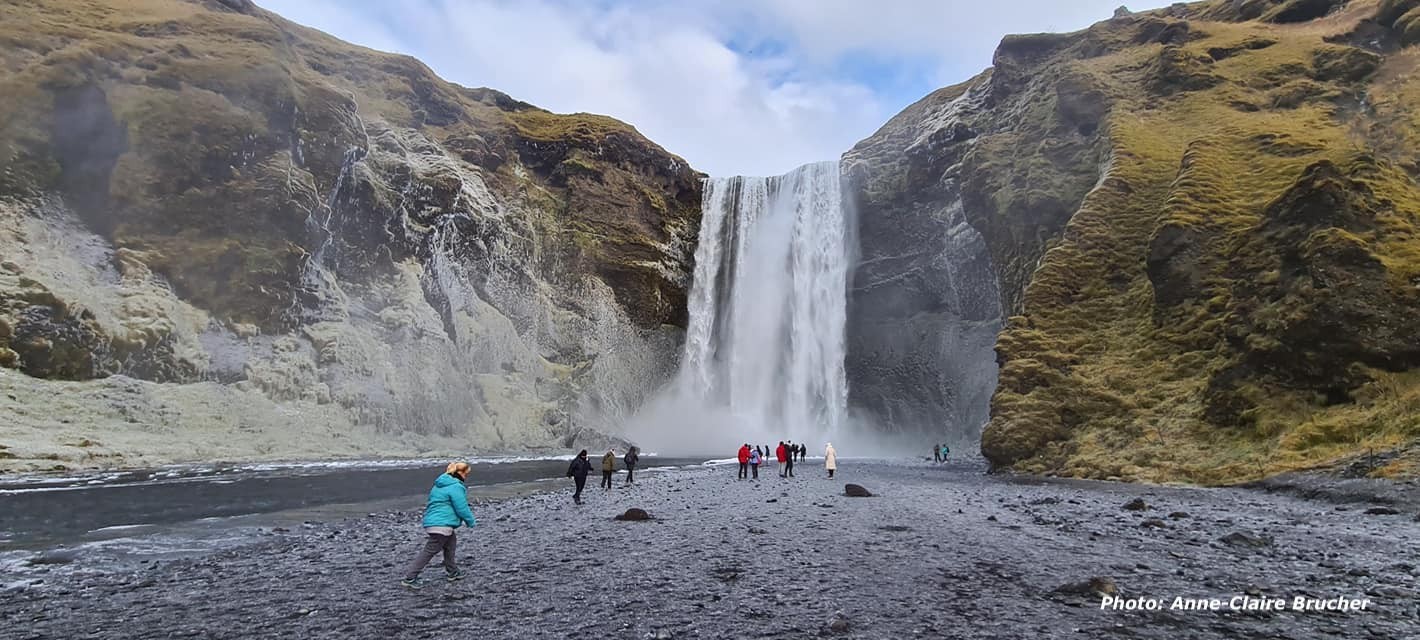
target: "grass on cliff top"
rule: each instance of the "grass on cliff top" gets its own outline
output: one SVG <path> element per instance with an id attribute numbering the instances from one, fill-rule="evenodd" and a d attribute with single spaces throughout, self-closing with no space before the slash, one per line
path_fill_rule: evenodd
<path id="1" fill-rule="evenodd" d="M 1335 102 L 1347 89 L 1331 79 L 1317 79 L 1317 52 L 1333 48 L 1321 38 L 1347 29 L 1333 20 L 1324 25 L 1195 24 L 1208 36 L 1184 46 L 1203 56 L 1209 48 L 1231 48 L 1248 38 L 1266 37 L 1277 42 L 1262 49 L 1244 49 L 1207 67 L 1226 81 L 1210 89 L 1163 96 L 1141 94 L 1140 71 L 1149 69 L 1163 47 L 1149 44 L 1076 64 L 1119 100 L 1109 123 L 1114 155 L 1109 173 L 1071 220 L 1058 244 L 1047 252 L 1025 296 L 1035 339 L 1002 369 L 1003 384 L 995 399 L 996 419 L 1024 430 L 1057 431 L 1063 421 L 1070 436 L 1017 466 L 1026 471 L 1091 477 L 1223 484 L 1331 464 L 1362 451 L 1390 449 L 1420 439 L 1420 373 L 1392 374 L 1377 371 L 1353 404 L 1326 406 L 1324 399 L 1273 388 L 1249 390 L 1261 402 L 1255 429 L 1223 429 L 1202 421 L 1202 399 L 1209 372 L 1228 361 L 1221 340 L 1221 315 L 1228 307 L 1228 284 L 1220 270 L 1228 246 L 1258 223 L 1265 205 L 1295 182 L 1307 165 L 1324 158 L 1342 165 L 1373 142 L 1355 134 L 1351 113 Z M 1151 285 L 1143 268 L 1152 234 L 1162 224 L 1193 226 L 1205 231 L 1212 249 L 1203 299 L 1182 322 L 1155 325 Z M 1371 180 L 1377 194 L 1397 204 L 1369 245 L 1393 272 L 1409 277 L 1420 269 L 1420 244 L 1415 235 L 1420 202 L 1414 181 L 1395 168 Z M 1414 137 L 1420 88 L 1406 81 L 1417 54 L 1408 51 L 1388 62 L 1377 74 L 1378 121 Z M 1317 83 L 1328 91 L 1276 107 L 1277 88 L 1301 81 Z M 1049 382 L 1020 394 L 1010 383 L 1034 376 Z M 1008 352 L 1023 330 L 1009 328 L 1001 339 Z M 1413 143 L 1391 143 L 1413 156 Z"/>

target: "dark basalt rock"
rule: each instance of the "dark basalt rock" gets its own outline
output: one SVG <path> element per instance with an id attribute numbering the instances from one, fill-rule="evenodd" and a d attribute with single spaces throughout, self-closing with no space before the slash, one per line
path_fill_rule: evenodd
<path id="1" fill-rule="evenodd" d="M 651 520 L 652 518 L 648 512 L 642 509 L 633 507 L 628 509 L 623 513 L 616 516 L 614 519 L 618 521 L 630 521 L 635 522 Z"/>
<path id="2" fill-rule="evenodd" d="M 850 483 L 845 485 L 844 494 L 849 497 L 871 497 L 873 494 L 868 490 L 860 485 Z"/>
<path id="3" fill-rule="evenodd" d="M 1257 535 L 1242 531 L 1236 531 L 1225 535 L 1220 538 L 1220 542 L 1232 546 L 1240 547 L 1261 548 L 1273 545 L 1273 537 L 1265 535 Z"/>

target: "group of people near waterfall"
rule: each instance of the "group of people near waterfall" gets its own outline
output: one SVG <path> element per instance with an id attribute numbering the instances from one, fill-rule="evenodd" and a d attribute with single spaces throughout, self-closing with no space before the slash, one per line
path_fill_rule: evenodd
<path id="1" fill-rule="evenodd" d="M 587 450 L 583 449 L 574 458 L 567 469 L 566 477 L 574 479 L 575 489 L 573 499 L 575 504 L 582 505 L 582 496 L 587 477 L 592 469 Z M 601 489 L 610 490 L 613 486 L 612 478 L 616 471 L 616 455 L 614 449 L 610 449 L 602 456 L 601 465 L 602 474 Z M 632 446 L 622 459 L 627 472 L 626 485 L 634 484 L 634 469 L 639 462 L 639 447 Z"/>
<path id="2" fill-rule="evenodd" d="M 767 463 L 771 450 L 767 445 L 761 447 L 757 445 L 752 448 L 747 442 L 737 451 L 737 459 L 739 466 L 737 480 L 759 480 L 759 465 Z M 779 465 L 779 477 L 790 478 L 794 477 L 794 461 L 803 461 L 807 455 L 807 446 L 789 441 L 780 441 L 777 447 L 772 450 L 774 459 Z M 836 460 L 836 451 L 831 443 L 827 443 L 825 451 L 825 468 L 829 478 L 833 478 L 837 467 Z"/>
<path id="3" fill-rule="evenodd" d="M 420 574 L 435 557 L 441 555 L 447 581 L 462 580 L 466 576 L 458 567 L 455 554 L 457 543 L 456 530 L 461 527 L 475 527 L 477 522 L 468 501 L 466 484 L 471 468 L 469 463 L 460 461 L 448 464 L 445 471 L 436 479 L 429 493 L 421 525 L 426 535 L 425 542 L 404 572 L 402 584 L 411 589 L 421 588 Z M 807 446 L 782 440 L 772 452 L 780 467 L 780 477 L 793 478 L 793 462 L 806 460 Z M 745 479 L 748 473 L 757 481 L 759 467 L 771 452 L 770 447 L 752 447 L 746 443 L 738 451 L 739 479 Z M 583 449 L 571 461 L 566 474 L 575 484 L 574 502 L 580 506 L 586 481 L 593 468 L 587 449 Z M 614 449 L 609 449 L 601 458 L 602 489 L 612 489 L 617 457 Z M 632 446 L 621 459 L 627 472 L 626 485 L 634 483 L 634 471 L 639 462 L 639 448 Z M 829 478 L 833 478 L 837 467 L 836 449 L 828 442 L 824 452 L 825 468 Z"/>

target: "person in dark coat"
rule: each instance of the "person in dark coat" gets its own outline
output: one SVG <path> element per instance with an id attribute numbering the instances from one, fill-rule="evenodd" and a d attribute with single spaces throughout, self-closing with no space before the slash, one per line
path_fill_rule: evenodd
<path id="1" fill-rule="evenodd" d="M 933 449 L 934 454 L 935 462 L 939 463 L 942 462 L 941 449 L 941 444 L 934 444 Z"/>
<path id="2" fill-rule="evenodd" d="M 794 463 L 794 455 L 791 451 L 785 450 L 789 454 L 787 457 L 787 462 L 785 466 L 785 473 L 787 477 L 794 477 L 793 471 Z M 798 445 L 793 445 L 791 441 L 787 446 L 790 447 L 795 447 Z"/>
<path id="3" fill-rule="evenodd" d="M 634 470 L 639 461 L 639 447 L 632 446 L 626 455 L 623 460 L 626 466 L 627 474 L 626 484 L 633 484 L 633 478 Z"/>
<path id="4" fill-rule="evenodd" d="M 567 476 L 574 479 L 576 490 L 573 497 L 575 504 L 582 504 L 581 496 L 586 482 L 587 477 L 592 468 L 588 458 L 588 452 L 584 448 L 571 463 L 567 472 Z"/>

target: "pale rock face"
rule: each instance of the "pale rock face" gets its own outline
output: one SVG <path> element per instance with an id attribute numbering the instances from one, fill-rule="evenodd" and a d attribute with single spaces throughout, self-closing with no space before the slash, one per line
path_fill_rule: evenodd
<path id="1" fill-rule="evenodd" d="M 15 124 L 0 139 L 6 153 L 0 197 L 0 375 L 15 419 L 0 427 L 0 470 L 149 464 L 219 457 L 241 459 L 341 455 L 546 451 L 615 441 L 625 420 L 676 368 L 699 204 L 699 175 L 624 124 L 600 116 L 550 114 L 492 91 L 449 86 L 414 60 L 355 48 L 242 3 L 240 13 L 174 2 L 138 7 L 130 18 L 169 22 L 162 53 L 140 58 L 156 42 L 145 34 L 124 35 L 112 46 L 137 53 L 94 61 L 115 72 L 98 80 L 67 74 L 69 60 L 3 79 L 15 88 Z M 26 46 L 0 53 L 0 65 L 48 47 L 50 2 L 1 12 Z M 105 38 L 108 14 L 78 12 L 70 26 Z M 207 35 L 225 27 L 237 29 L 243 52 Z M 221 66 L 236 58 L 282 60 L 280 67 Z M 61 406 L 40 410 L 51 395 Z M 217 66 L 197 70 L 190 58 Z"/>

